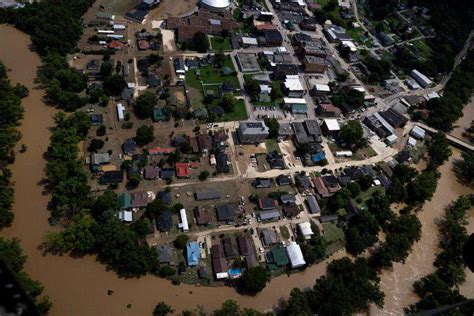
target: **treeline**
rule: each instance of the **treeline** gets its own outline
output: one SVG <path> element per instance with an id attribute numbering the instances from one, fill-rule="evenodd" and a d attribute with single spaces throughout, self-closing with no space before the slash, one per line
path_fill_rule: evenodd
<path id="1" fill-rule="evenodd" d="M 19 29 L 30 35 L 33 45 L 42 58 L 43 63 L 38 72 L 38 78 L 45 88 L 46 92 L 46 101 L 51 104 L 67 111 L 73 111 L 87 104 L 87 99 L 76 94 L 83 91 L 86 87 L 85 77 L 69 66 L 66 61 L 65 55 L 73 52 L 83 31 L 81 20 L 82 16 L 92 4 L 94 0 L 77 0 L 73 1 L 61 0 L 45 0 L 26 4 L 24 8 L 18 9 L 0 9 L 0 22 L 13 24 Z"/>
<path id="2" fill-rule="evenodd" d="M 23 288 L 30 296 L 33 300 L 39 313 L 43 316 L 47 314 L 52 305 L 48 296 L 38 297 L 43 293 L 44 287 L 39 281 L 31 279 L 29 275 L 22 270 L 26 261 L 27 257 L 23 252 L 18 239 L 7 239 L 0 237 L 0 260 L 3 261 L 15 276 L 17 280 Z"/>
<path id="3" fill-rule="evenodd" d="M 214 311 L 208 315 L 216 316 L 270 316 L 274 314 L 270 312 L 266 313 L 260 312 L 254 309 L 248 308 L 242 308 L 238 305 L 236 301 L 232 300 L 228 300 L 221 304 L 221 308 Z M 158 316 L 177 315 L 179 314 L 174 314 L 175 310 L 170 306 L 164 302 L 159 302 L 156 306 L 152 314 L 154 316 Z M 198 306 L 195 311 L 189 310 L 185 310 L 181 313 L 179 315 L 186 316 L 205 316 L 209 314 L 207 314 L 202 306 Z"/>
<path id="4" fill-rule="evenodd" d="M 4 64 L 0 60 L 0 230 L 4 227 L 10 226 L 13 220 L 14 216 L 12 209 L 14 194 L 14 190 L 11 181 L 11 172 L 8 166 L 14 161 L 15 157 L 14 149 L 16 144 L 21 139 L 21 134 L 17 129 L 19 122 L 23 116 L 23 108 L 21 105 L 21 98 L 25 97 L 28 93 L 27 88 L 19 84 L 12 86 L 7 75 L 7 70 Z"/>
<path id="5" fill-rule="evenodd" d="M 42 65 L 39 67 L 37 72 L 39 81 L 45 87 L 46 93 L 45 99 L 49 103 L 67 111 L 73 111 L 87 104 L 88 98 L 79 96 L 78 94 L 86 89 L 86 77 L 69 66 L 66 60 L 66 57 L 58 54 L 59 53 L 50 53 L 42 58 Z"/>
<path id="6" fill-rule="evenodd" d="M 32 42 L 40 55 L 44 56 L 52 52 L 64 55 L 73 51 L 82 33 L 81 17 L 85 14 L 95 0 L 77 0 L 73 1 L 63 0 L 44 0 L 31 3 L 27 3 L 23 9 L 0 9 L 0 22 L 13 24 L 19 29 L 31 36 Z"/>
<path id="7" fill-rule="evenodd" d="M 429 310 L 466 301 L 468 299 L 460 294 L 458 288 L 465 280 L 463 252 L 463 248 L 468 239 L 468 234 L 465 226 L 467 225 L 467 213 L 472 205 L 470 200 L 466 197 L 459 197 L 451 206 L 447 208 L 445 217 L 439 225 L 440 235 L 439 246 L 442 251 L 437 255 L 434 264 L 436 271 L 428 275 L 419 280 L 414 283 L 414 291 L 421 300 L 405 309 L 407 313 L 418 313 Z M 458 307 L 455 315 L 466 315 L 471 314 L 474 310 L 472 305 Z"/>
<path id="8" fill-rule="evenodd" d="M 143 228 L 142 219 L 130 227 L 125 225 L 115 216 L 118 205 L 118 197 L 113 191 L 107 191 L 96 199 L 91 196 L 87 176 L 78 157 L 78 143 L 86 137 L 91 124 L 88 115 L 82 112 L 77 112 L 67 117 L 60 111 L 55 117 L 56 127 L 52 129 L 51 144 L 48 151 L 48 161 L 46 166 L 47 184 L 48 188 L 52 193 L 52 198 L 49 206 L 53 223 L 62 220 L 67 224 L 65 231 L 47 234 L 44 245 L 44 250 L 48 252 L 59 253 L 73 252 L 77 255 L 90 254 L 97 254 L 100 260 L 120 275 L 127 277 L 138 276 L 151 272 L 157 271 L 155 254 L 141 238 L 149 231 L 149 227 Z"/>
<path id="9" fill-rule="evenodd" d="M 384 269 L 391 268 L 395 262 L 404 262 L 408 256 L 413 244 L 420 239 L 422 225 L 412 210 L 419 210 L 424 202 L 431 199 L 436 189 L 439 176 L 437 168 L 450 158 L 451 152 L 448 141 L 443 133 L 438 133 L 432 137 L 428 144 L 429 162 L 427 168 L 420 172 L 409 166 L 402 164 L 397 165 L 393 171 L 392 188 L 385 194 L 375 192 L 366 203 L 367 209 L 361 210 L 350 219 L 345 229 L 346 251 L 355 256 L 359 256 L 369 249 L 368 258 L 358 257 L 353 261 L 347 257 L 333 262 L 327 266 L 327 275 L 319 279 L 311 290 L 303 291 L 294 288 L 283 314 L 288 316 L 321 314 L 326 315 L 346 315 L 366 312 L 372 303 L 383 307 L 384 296 L 379 287 L 378 273 Z M 363 178 L 357 182 L 352 183 L 339 191 L 327 201 L 326 208 L 337 210 L 347 204 L 350 198 L 354 198 L 362 190 L 366 190 L 370 185 L 370 181 Z M 408 205 L 397 216 L 391 209 L 391 204 L 403 202 Z M 385 233 L 385 239 L 382 243 L 377 239 L 381 230 Z"/>
<path id="10" fill-rule="evenodd" d="M 448 131 L 452 129 L 454 123 L 463 115 L 462 111 L 464 106 L 468 103 L 474 91 L 474 51 L 470 50 L 465 59 L 457 68 L 452 75 L 445 87 L 443 96 L 440 98 L 431 99 L 426 103 L 425 107 L 428 111 L 427 123 L 436 128 L 444 131 Z"/>

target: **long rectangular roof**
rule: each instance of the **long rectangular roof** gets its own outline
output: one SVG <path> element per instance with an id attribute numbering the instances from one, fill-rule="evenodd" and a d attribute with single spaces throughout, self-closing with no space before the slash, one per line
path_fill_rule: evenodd
<path id="1" fill-rule="evenodd" d="M 286 248 L 288 255 L 292 268 L 297 268 L 305 265 L 306 263 L 303 256 L 300 246 L 295 242 L 291 242 Z"/>

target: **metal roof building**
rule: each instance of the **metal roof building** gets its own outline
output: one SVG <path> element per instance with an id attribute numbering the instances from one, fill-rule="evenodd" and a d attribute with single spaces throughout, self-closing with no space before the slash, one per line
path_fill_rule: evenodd
<path id="1" fill-rule="evenodd" d="M 295 242 L 291 242 L 286 248 L 287 252 L 291 265 L 292 268 L 298 268 L 304 266 L 306 263 L 303 256 L 300 246 Z"/>
<path id="2" fill-rule="evenodd" d="M 207 8 L 212 11 L 222 11 L 230 7 L 231 1 L 229 0 L 201 0 L 200 2 L 203 7 Z"/>

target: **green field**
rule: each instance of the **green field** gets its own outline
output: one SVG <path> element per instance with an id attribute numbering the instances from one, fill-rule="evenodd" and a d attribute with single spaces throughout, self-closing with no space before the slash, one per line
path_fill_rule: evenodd
<path id="1" fill-rule="evenodd" d="M 323 236 L 328 243 L 331 243 L 339 240 L 343 240 L 344 238 L 344 234 L 343 230 L 332 223 L 323 223 L 322 225 L 324 229 L 325 233 Z"/>
<path id="2" fill-rule="evenodd" d="M 220 119 L 217 121 L 234 121 L 245 120 L 249 117 L 248 116 L 245 105 L 244 100 L 238 100 L 238 101 L 233 112 L 227 113 Z"/>
<path id="3" fill-rule="evenodd" d="M 410 42 L 414 45 L 419 49 L 422 57 L 426 59 L 427 59 L 432 55 L 432 51 L 431 49 L 422 38 L 421 40 L 417 40 L 412 42 Z"/>
<path id="4" fill-rule="evenodd" d="M 230 50 L 232 49 L 231 38 L 229 37 L 213 36 L 210 41 L 211 43 L 212 50 L 217 51 L 225 51 Z"/>
<path id="5" fill-rule="evenodd" d="M 280 233 L 283 239 L 284 238 L 286 240 L 290 239 L 290 234 L 288 228 L 285 226 L 280 226 Z"/>
<path id="6" fill-rule="evenodd" d="M 279 146 L 276 140 L 274 139 L 268 139 L 264 141 L 266 142 L 265 143 L 266 147 L 268 153 L 272 152 L 276 150 L 279 153 L 281 153 Z"/>

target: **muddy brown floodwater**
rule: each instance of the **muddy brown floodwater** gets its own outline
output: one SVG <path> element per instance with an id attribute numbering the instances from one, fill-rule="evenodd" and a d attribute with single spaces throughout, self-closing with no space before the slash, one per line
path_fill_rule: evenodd
<path id="1" fill-rule="evenodd" d="M 470 101 L 463 109 L 463 115 L 454 125 L 454 127 L 450 134 L 461 139 L 465 141 L 468 141 L 466 137 L 463 136 L 463 134 L 467 128 L 469 128 L 471 123 L 474 119 L 474 96 Z"/>
<path id="2" fill-rule="evenodd" d="M 25 115 L 20 129 L 23 135 L 21 142 L 27 145 L 28 149 L 25 153 L 19 154 L 12 168 L 15 185 L 14 223 L 11 227 L 2 231 L 2 236 L 19 238 L 28 258 L 25 268 L 27 273 L 44 284 L 46 288 L 45 294 L 49 295 L 53 303 L 51 315 L 150 315 L 155 305 L 161 301 L 165 301 L 178 311 L 185 309 L 193 309 L 202 304 L 207 311 L 217 308 L 225 299 L 234 299 L 242 306 L 265 310 L 273 307 L 283 298 L 287 298 L 291 289 L 295 287 L 305 288 L 314 285 L 314 281 L 325 272 L 326 263 L 316 264 L 302 273 L 274 278 L 264 291 L 254 297 L 239 296 L 233 289 L 224 287 L 217 288 L 197 287 L 187 285 L 173 286 L 169 281 L 150 276 L 134 279 L 120 279 L 112 272 L 108 271 L 92 256 L 76 259 L 66 256 L 42 256 L 38 248 L 45 232 L 52 230 L 47 221 L 49 213 L 45 210 L 50 196 L 44 194 L 39 182 L 43 179 L 45 162 L 43 156 L 49 144 L 49 129 L 53 124 L 52 117 L 56 111 L 42 103 L 43 91 L 35 88 L 34 80 L 37 68 L 40 64 L 40 59 L 35 53 L 29 50 L 30 42 L 29 37 L 10 26 L 0 25 L 0 37 L 2 41 L 0 48 L 0 58 L 11 69 L 9 76 L 13 83 L 22 83 L 30 89 L 30 95 L 23 100 Z M 332 257 L 337 259 L 345 254 L 341 251 Z M 109 289 L 114 291 L 112 295 L 106 295 Z M 132 304 L 131 308 L 127 309 L 127 304 Z"/>
<path id="3" fill-rule="evenodd" d="M 385 270 L 381 276 L 381 288 L 385 294 L 385 306 L 382 310 L 372 306 L 371 310 L 371 314 L 376 315 L 399 315 L 403 314 L 403 308 L 417 301 L 417 297 L 413 292 L 413 283 L 422 277 L 434 271 L 433 263 L 436 255 L 439 251 L 438 244 L 438 229 L 435 222 L 438 219 L 442 218 L 445 213 L 445 207 L 451 202 L 464 194 L 472 193 L 471 189 L 459 183 L 452 169 L 454 160 L 460 158 L 460 151 L 453 148 L 453 155 L 449 161 L 440 167 L 441 178 L 439 179 L 437 189 L 434 194 L 432 200 L 427 202 L 423 207 L 423 211 L 418 213 L 418 217 L 422 225 L 422 234 L 420 240 L 414 244 L 411 252 L 407 258 L 405 264 L 395 263 L 392 270 Z M 466 270 L 470 285 L 465 284 L 466 287 L 472 286 L 472 273 Z M 469 290 L 462 294 L 468 295 Z M 472 296 L 472 287 L 469 292 Z"/>

